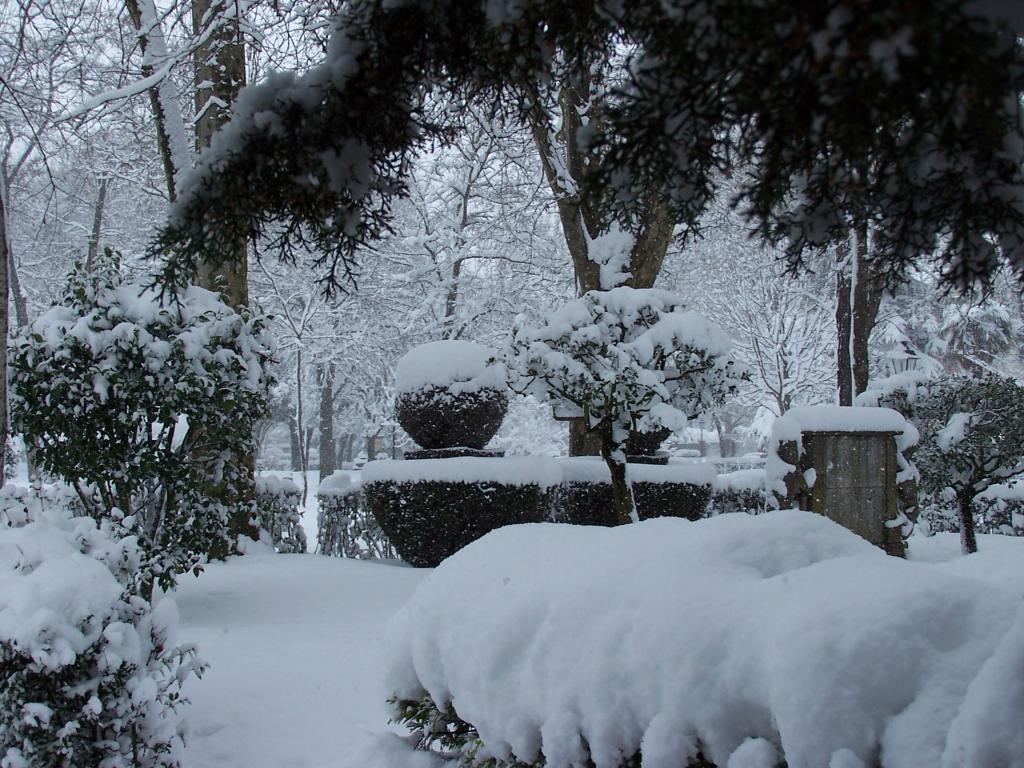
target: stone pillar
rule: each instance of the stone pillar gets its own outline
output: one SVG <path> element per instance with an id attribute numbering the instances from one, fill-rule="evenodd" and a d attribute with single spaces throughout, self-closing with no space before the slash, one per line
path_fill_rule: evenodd
<path id="1" fill-rule="evenodd" d="M 897 440 L 903 433 L 897 424 L 903 419 L 888 409 L 819 407 L 795 409 L 785 417 L 799 426 L 799 443 L 791 439 L 779 442 L 776 453 L 779 459 L 793 468 L 785 478 L 786 496 L 782 503 L 824 515 L 895 556 L 906 556 L 901 526 L 892 523 L 901 519 L 901 489 L 896 482 L 900 469 Z"/>

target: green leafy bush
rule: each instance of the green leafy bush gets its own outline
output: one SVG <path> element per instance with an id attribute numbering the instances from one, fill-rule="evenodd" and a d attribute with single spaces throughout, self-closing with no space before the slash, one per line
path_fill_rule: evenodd
<path id="1" fill-rule="evenodd" d="M 12 338 L 10 355 L 11 423 L 35 448 L 37 464 L 71 484 L 91 517 L 129 518 L 150 561 L 149 569 L 155 579 L 169 585 L 176 574 L 197 568 L 207 553 L 229 551 L 228 520 L 251 517 L 253 496 L 249 469 L 236 458 L 249 454 L 254 427 L 265 412 L 268 377 L 265 366 L 273 354 L 260 317 L 228 308 L 214 293 L 188 285 L 171 295 L 123 279 L 115 256 L 109 253 L 90 272 L 77 265 L 56 305 Z"/>

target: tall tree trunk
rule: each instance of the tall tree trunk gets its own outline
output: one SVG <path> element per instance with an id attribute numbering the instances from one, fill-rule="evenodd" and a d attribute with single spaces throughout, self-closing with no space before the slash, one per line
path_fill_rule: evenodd
<path id="1" fill-rule="evenodd" d="M 856 396 L 866 391 L 869 381 L 869 340 L 876 322 L 883 292 L 883 286 L 869 255 L 869 235 L 867 227 L 859 226 L 853 236 L 853 247 L 842 250 L 839 257 L 847 264 L 838 271 L 836 287 L 837 295 L 836 323 L 837 329 L 837 382 L 840 405 L 853 405 Z"/>
<path id="2" fill-rule="evenodd" d="M 103 176 L 100 179 L 96 204 L 94 210 L 93 224 L 89 241 L 88 246 L 86 265 L 86 271 L 91 272 L 98 254 L 106 198 L 109 181 L 109 177 Z"/>
<path id="3" fill-rule="evenodd" d="M 186 138 L 185 122 L 182 116 L 177 88 L 172 78 L 167 75 L 157 85 L 147 91 L 156 129 L 158 150 L 161 158 L 169 200 L 173 202 L 177 196 L 177 185 L 180 174 L 192 165 Z M 154 62 L 167 62 L 169 54 L 159 17 L 153 0 L 125 0 L 125 6 L 137 34 L 142 55 L 141 74 L 145 77 L 152 76 L 155 72 Z"/>
<path id="4" fill-rule="evenodd" d="M 615 446 L 611 436 L 611 428 L 601 430 L 601 440 L 600 453 L 609 469 L 614 512 L 619 523 L 626 524 L 638 520 L 632 488 L 628 477 L 625 456 L 621 446 Z"/>
<path id="5" fill-rule="evenodd" d="M 7 362 L 9 311 L 9 289 L 8 268 L 10 253 L 10 237 L 7 225 L 7 192 L 5 184 L 0 184 L 0 488 L 5 484 L 7 440 L 9 430 L 7 380 Z"/>
<path id="6" fill-rule="evenodd" d="M 977 553 L 977 546 L 973 514 L 973 498 L 968 490 L 961 490 L 956 494 L 960 529 L 961 548 L 963 554 Z"/>
<path id="7" fill-rule="evenodd" d="M 212 25 L 217 25 L 195 52 L 195 143 L 197 152 L 208 146 L 215 132 L 230 119 L 230 107 L 245 84 L 245 52 L 240 33 L 238 20 L 232 11 L 238 7 L 222 0 L 193 0 L 192 7 L 193 30 L 197 38 L 206 33 Z M 243 240 L 238 243 L 236 254 L 224 264 L 202 260 L 198 266 L 197 282 L 203 287 L 221 292 L 226 302 L 237 309 L 248 305 L 247 243 Z"/>
<path id="8" fill-rule="evenodd" d="M 335 371 L 333 363 L 319 365 L 318 374 L 320 391 L 319 424 L 319 478 L 322 480 L 332 474 L 337 468 L 337 461 L 333 428 Z"/>
<path id="9" fill-rule="evenodd" d="M 301 434 L 294 414 L 289 414 L 287 421 L 287 425 L 289 430 L 290 446 L 290 470 L 293 472 L 302 472 L 302 457 Z"/>
<path id="10" fill-rule="evenodd" d="M 229 121 L 230 107 L 245 83 L 245 54 L 237 15 L 238 5 L 226 0 L 192 0 L 192 14 L 193 32 L 199 42 L 194 55 L 195 148 L 197 153 L 209 146 L 215 132 Z M 198 262 L 195 280 L 200 286 L 219 293 L 227 304 L 238 310 L 249 305 L 247 257 L 247 242 L 243 239 L 238 242 L 236 252 L 226 262 L 214 262 L 204 258 Z M 259 533 L 251 524 L 247 515 L 239 513 L 229 521 L 229 529 L 233 535 L 246 535 L 256 539 Z M 308 443 L 302 443 L 300 452 L 303 472 L 303 505 L 308 495 Z M 247 467 L 251 478 L 255 472 L 255 457 L 250 453 L 234 460 Z"/>

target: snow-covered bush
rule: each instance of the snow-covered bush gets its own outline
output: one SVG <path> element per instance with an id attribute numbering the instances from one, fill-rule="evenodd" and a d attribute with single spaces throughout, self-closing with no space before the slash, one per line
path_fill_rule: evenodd
<path id="1" fill-rule="evenodd" d="M 955 505 L 964 552 L 976 551 L 975 514 L 981 511 L 977 502 L 987 489 L 1024 473 L 1024 389 L 1011 379 L 989 374 L 981 377 L 945 376 L 919 385 L 910 393 L 890 396 L 916 426 L 922 437 L 913 459 L 920 473 L 922 489 L 931 497 L 927 506 L 940 512 L 933 515 L 937 528 L 942 528 L 941 506 L 948 500 Z"/>
<path id="2" fill-rule="evenodd" d="M 165 598 L 153 606 L 138 593 L 146 578 L 143 566 L 146 556 L 124 523 L 73 516 L 55 506 L 42 507 L 27 489 L 7 487 L 0 491 L 0 764 L 5 768 L 52 768 L 56 766 L 100 766 L 104 768 L 178 767 L 183 743 L 178 711 L 186 702 L 179 693 L 184 680 L 202 669 L 192 647 L 175 645 L 177 614 L 173 601 Z"/>
<path id="3" fill-rule="evenodd" d="M 37 464 L 75 487 L 87 512 L 97 518 L 113 514 L 133 518 L 141 546 L 152 556 L 154 576 L 166 584 L 177 574 L 196 567 L 206 553 L 228 550 L 228 519 L 248 521 L 252 511 L 251 477 L 243 462 L 231 459 L 250 453 L 256 422 L 264 415 L 271 351 L 261 318 L 232 310 L 211 292 L 189 285 L 173 296 L 123 280 L 115 257 L 109 255 L 88 272 L 79 265 L 72 273 L 58 303 L 11 339 L 10 368 L 12 425 L 34 444 Z"/>
<path id="4" fill-rule="evenodd" d="M 362 470 L 363 493 L 374 517 L 404 562 L 419 567 L 433 567 L 457 551 L 496 528 L 512 524 L 544 521 L 549 515 L 552 493 L 562 478 L 551 459 L 536 457 L 454 457 L 449 458 L 406 460 L 385 460 L 370 462 Z"/>
<path id="5" fill-rule="evenodd" d="M 979 533 L 998 533 L 1007 535 L 1024 536 L 1024 486 L 1017 481 L 1005 484 L 992 485 L 975 497 L 975 507 L 977 528 Z"/>
<path id="6" fill-rule="evenodd" d="M 481 450 L 498 431 L 507 412 L 508 404 L 504 370 L 501 366 L 490 363 L 493 353 L 477 343 L 461 340 L 443 340 L 420 345 L 403 356 L 396 367 L 396 419 L 417 444 L 428 450 L 462 447 Z"/>
<path id="7" fill-rule="evenodd" d="M 555 311 L 539 327 L 517 322 L 506 358 L 513 390 L 550 401 L 565 416 L 581 416 L 601 440 L 601 451 L 611 474 L 615 514 L 622 523 L 637 518 L 626 470 L 625 444 L 631 432 L 651 432 L 660 427 L 683 428 L 688 420 L 723 403 L 743 378 L 729 357 L 730 341 L 718 328 L 696 313 L 684 311 L 676 296 L 660 290 L 620 287 L 607 291 L 593 291 Z"/>
<path id="8" fill-rule="evenodd" d="M 768 507 L 767 475 L 764 469 L 756 468 L 754 469 L 743 469 L 717 475 L 708 511 L 712 515 L 735 512 L 760 513 L 766 511 Z"/>
<path id="9" fill-rule="evenodd" d="M 307 549 L 307 541 L 301 522 L 302 491 L 291 479 L 267 475 L 257 475 L 255 479 L 256 507 L 256 517 L 259 529 L 269 535 L 271 541 L 276 551 L 283 553 L 305 553 Z"/>
<path id="10" fill-rule="evenodd" d="M 721 515 L 696 522 L 665 518 L 610 530 L 575 526 L 514 526 L 495 531 L 447 560 L 421 585 L 389 631 L 395 643 L 389 680 L 397 718 L 414 726 L 417 745 L 468 765 L 620 768 L 642 764 L 646 768 L 788 766 L 792 768 L 925 768 L 1024 768 L 1024 734 L 1018 718 L 1024 695 L 1024 612 L 1019 581 L 984 581 L 965 568 L 937 569 L 934 564 L 893 558 L 822 515 L 788 509 L 760 515 Z"/>
<path id="11" fill-rule="evenodd" d="M 321 482 L 317 492 L 319 506 L 317 551 L 323 555 L 364 559 L 396 559 L 397 555 L 390 541 L 376 520 L 362 492 L 361 476 L 344 470 L 338 470 Z"/>
<path id="12" fill-rule="evenodd" d="M 709 464 L 676 464 L 652 464 L 630 465 L 630 482 L 638 517 L 642 520 L 658 517 L 681 517 L 696 521 L 705 515 L 715 482 L 715 469 Z M 608 469 L 605 463 L 598 457 L 575 457 L 556 459 L 563 478 L 552 501 L 551 519 L 555 522 L 576 524 L 612 526 L 619 523 L 614 508 Z"/>

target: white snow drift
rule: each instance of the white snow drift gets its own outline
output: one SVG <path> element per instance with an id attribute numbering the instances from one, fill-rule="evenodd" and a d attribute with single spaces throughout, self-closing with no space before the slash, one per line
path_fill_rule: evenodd
<path id="1" fill-rule="evenodd" d="M 589 755 L 598 768 L 610 768 L 641 749 L 644 767 L 678 767 L 699 751 L 719 765 L 741 768 L 770 764 L 776 750 L 792 768 L 855 768 L 880 762 L 885 768 L 1024 767 L 1024 732 L 1018 723 L 1024 702 L 1024 619 L 1020 578 L 1000 584 L 971 577 L 969 570 L 890 558 L 852 533 L 813 513 L 786 511 L 759 516 L 727 515 L 692 523 L 678 519 L 659 519 L 613 529 L 550 525 L 515 526 L 497 530 L 447 560 L 423 582 L 395 625 L 391 688 L 404 698 L 428 695 L 476 726 L 490 754 L 533 762 L 542 751 L 550 768 L 583 764 Z"/>

